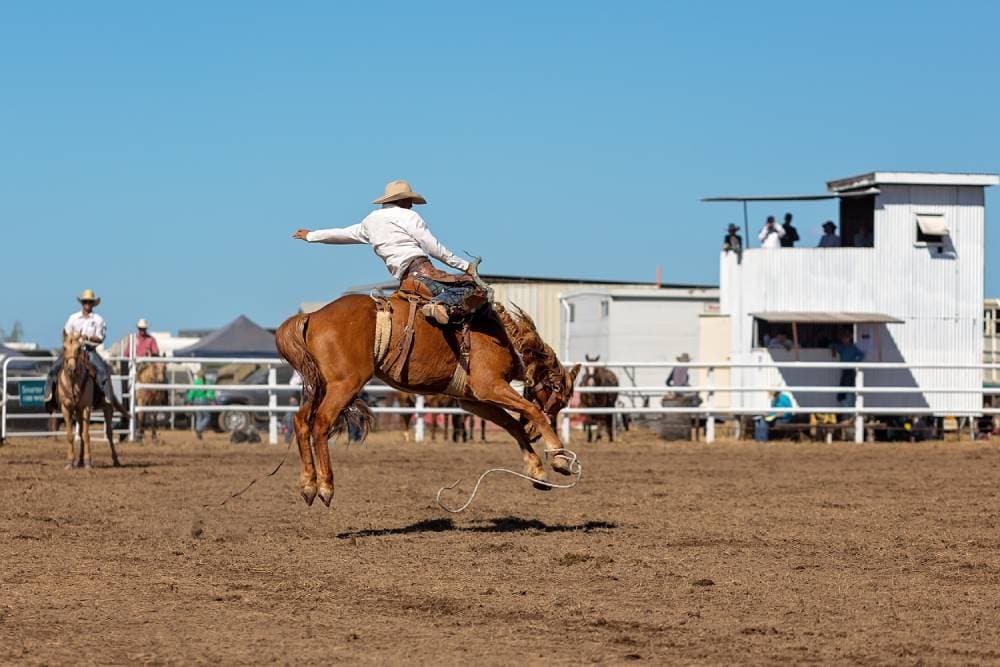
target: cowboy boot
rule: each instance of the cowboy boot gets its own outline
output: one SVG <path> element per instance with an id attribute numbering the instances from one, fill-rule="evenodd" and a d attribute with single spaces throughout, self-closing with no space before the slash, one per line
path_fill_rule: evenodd
<path id="1" fill-rule="evenodd" d="M 447 309 L 443 304 L 439 303 L 430 302 L 421 307 L 421 314 L 425 316 L 426 318 L 431 319 L 441 325 L 446 325 L 450 323 L 450 317 Z"/>

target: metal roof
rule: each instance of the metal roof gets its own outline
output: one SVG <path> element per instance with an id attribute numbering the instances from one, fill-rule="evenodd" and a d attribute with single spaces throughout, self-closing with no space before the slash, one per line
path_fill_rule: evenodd
<path id="1" fill-rule="evenodd" d="M 986 187 L 1000 184 L 1000 177 L 996 174 L 968 173 L 916 172 L 872 172 L 828 182 L 827 186 L 830 191 L 835 193 L 883 184 L 920 185 L 959 186 L 979 186 Z"/>
<path id="2" fill-rule="evenodd" d="M 859 191 L 854 190 L 843 192 L 816 194 L 765 195 L 737 195 L 719 196 L 702 198 L 701 202 L 738 202 L 761 201 L 808 201 L 825 200 L 875 195 L 881 192 L 876 188 L 872 187 Z"/>
<path id="3" fill-rule="evenodd" d="M 845 312 L 829 312 L 764 311 L 749 314 L 760 320 L 777 323 L 824 323 L 839 324 L 876 323 L 903 323 L 903 320 L 881 313 Z"/>

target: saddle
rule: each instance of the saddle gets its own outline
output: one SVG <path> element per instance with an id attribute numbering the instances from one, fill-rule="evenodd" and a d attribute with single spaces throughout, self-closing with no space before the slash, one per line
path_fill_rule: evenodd
<path id="1" fill-rule="evenodd" d="M 473 318 L 489 301 L 489 293 L 473 280 L 442 273 L 431 278 L 423 275 L 409 275 L 404 277 L 398 289 L 388 297 L 380 294 L 372 294 L 377 310 L 374 352 L 376 367 L 396 383 L 406 384 L 407 366 L 412 349 L 417 315 L 424 305 L 432 302 L 444 305 L 448 309 L 449 321 L 448 325 L 441 325 L 435 320 L 427 318 L 427 322 L 453 332 L 456 337 L 459 354 L 459 361 L 445 394 L 461 397 L 464 393 L 467 385 L 471 344 L 471 332 L 470 325 Z M 407 309 L 406 322 L 396 345 L 391 348 L 393 306 L 405 304 Z"/>

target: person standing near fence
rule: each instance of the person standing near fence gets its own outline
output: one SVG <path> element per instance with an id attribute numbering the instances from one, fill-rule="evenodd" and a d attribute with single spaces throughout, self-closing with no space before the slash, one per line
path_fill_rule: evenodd
<path id="1" fill-rule="evenodd" d="M 207 389 L 190 388 L 187 393 L 185 403 L 191 405 L 200 406 L 213 405 L 215 401 L 215 393 L 213 389 Z M 196 435 L 200 441 L 203 437 L 203 432 L 207 428 L 211 421 L 211 412 L 207 411 L 194 412 L 195 429 Z M 196 385 L 202 385 L 206 384 L 205 372 L 199 368 L 192 383 Z"/>
<path id="2" fill-rule="evenodd" d="M 151 357 L 160 356 L 160 351 L 155 337 L 148 332 L 148 322 L 144 317 L 137 321 L 136 327 L 137 331 L 135 335 L 135 340 L 136 358 Z M 131 352 L 130 347 L 126 345 L 123 356 L 129 357 Z"/>
<path id="3" fill-rule="evenodd" d="M 831 346 L 832 354 L 844 363 L 852 363 L 864 361 L 865 353 L 854 342 L 851 331 L 845 330 L 840 333 L 840 342 Z M 856 368 L 845 368 L 841 370 L 840 387 L 854 387 L 856 378 Z M 837 394 L 836 398 L 841 407 L 854 407 L 856 403 L 856 393 L 841 392 Z"/>

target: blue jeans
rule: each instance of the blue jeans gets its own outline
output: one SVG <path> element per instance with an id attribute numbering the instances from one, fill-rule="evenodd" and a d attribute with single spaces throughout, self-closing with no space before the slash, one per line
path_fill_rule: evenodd
<path id="1" fill-rule="evenodd" d="M 211 421 L 212 413 L 208 411 L 194 413 L 195 421 L 195 429 L 197 433 L 202 433 L 210 425 Z M 210 405 L 209 401 L 205 399 L 196 399 L 191 403 L 194 405 Z"/>

